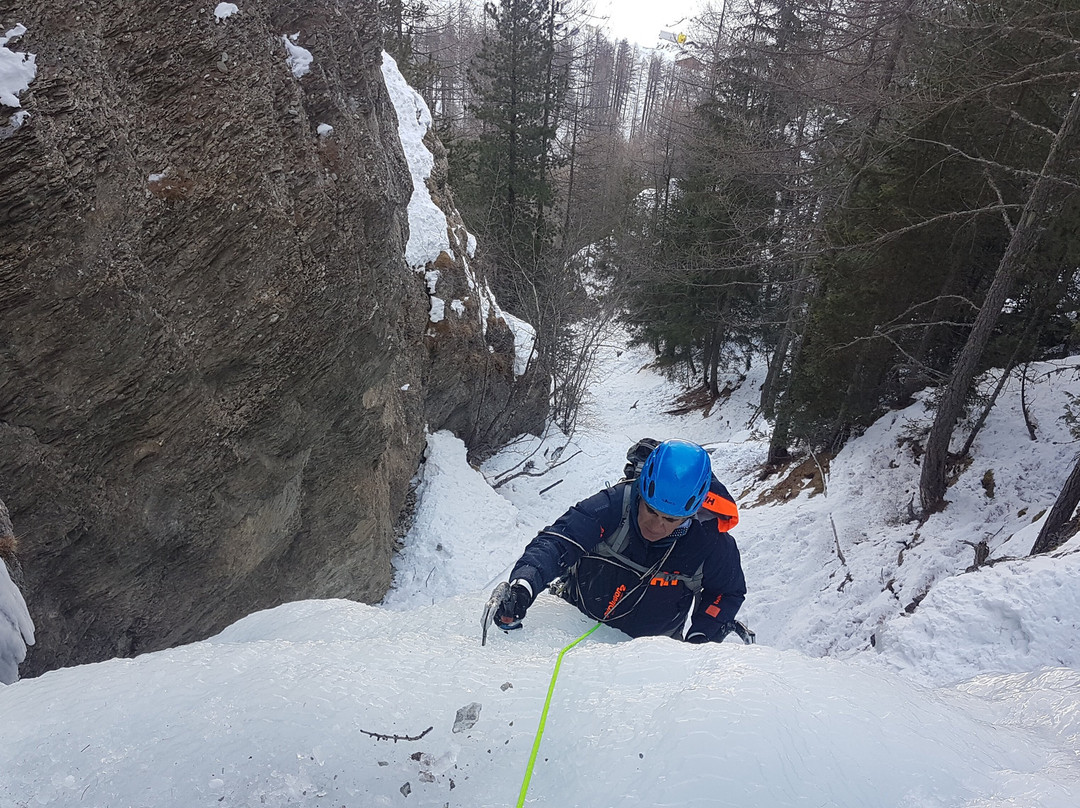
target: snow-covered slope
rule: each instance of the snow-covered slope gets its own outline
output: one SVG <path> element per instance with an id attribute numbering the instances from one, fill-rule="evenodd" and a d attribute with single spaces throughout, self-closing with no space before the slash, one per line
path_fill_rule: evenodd
<path id="1" fill-rule="evenodd" d="M 248 617 L 211 641 L 128 660 L 57 671 L 0 691 L 5 743 L 0 748 L 0 805 L 313 806 L 505 806 L 515 804 L 556 653 L 591 625 L 571 609 L 547 596 L 535 607 L 529 631 L 491 637 L 481 648 L 476 597 L 462 596 L 404 613 L 339 601 L 298 603 Z M 1052 673 L 1006 687 L 1014 705 L 1020 697 L 1040 709 L 1007 710 L 958 689 L 931 690 L 858 663 L 819 659 L 763 646 L 690 646 L 655 637 L 632 642 L 604 627 L 566 656 L 529 791 L 529 804 L 557 806 L 774 806 L 800 804 L 851 806 L 1035 805 L 1072 808 L 1080 774 L 1068 751 L 1078 727 L 1040 718 L 1043 706 L 1060 707 L 1062 685 L 1077 686 Z M 475 724 L 458 719 L 474 704 Z"/>
<path id="2" fill-rule="evenodd" d="M 1074 806 L 1080 785 L 1080 661 L 1076 541 L 1051 558 L 1003 562 L 968 573 L 973 543 L 987 537 L 993 558 L 1027 548 L 1066 471 L 1071 437 L 1058 417 L 1065 391 L 1080 392 L 1073 372 L 1040 375 L 1034 389 L 1039 441 L 1029 441 L 1010 391 L 976 445 L 977 460 L 949 492 L 950 506 L 920 528 L 903 520 L 917 474 L 909 443 L 929 422 L 921 403 L 888 417 L 832 460 L 825 494 L 796 493 L 789 501 L 753 504 L 777 482 L 758 479 L 766 443 L 751 421 L 758 380 L 754 372 L 722 407 L 709 414 L 666 415 L 675 389 L 646 367 L 642 352 L 611 350 L 581 429 L 569 444 L 557 434 L 520 440 L 476 471 L 467 465 L 462 443 L 445 432 L 430 436 L 415 521 L 396 563 L 396 587 L 380 608 L 339 601 L 303 602 L 252 615 L 208 642 L 145 656 L 59 671 L 1 689 L 0 808 L 28 805 L 514 806 L 558 652 L 592 626 L 574 608 L 544 593 L 516 633 L 493 632 L 481 648 L 479 617 L 490 586 L 509 567 L 531 535 L 570 504 L 620 476 L 626 447 L 642 436 L 692 438 L 710 446 L 716 472 L 740 498 L 743 516 L 736 531 L 751 591 L 741 616 L 757 631 L 759 644 L 684 645 L 664 637 L 634 640 L 602 627 L 564 656 L 526 805 L 596 806 Z M 493 491 L 488 483 L 531 460 L 541 468 L 557 457 L 562 463 L 541 476 L 519 476 Z M 981 482 L 989 468 L 996 481 L 992 499 Z M 909 616 L 903 606 L 928 591 Z"/>
<path id="3" fill-rule="evenodd" d="M 563 507 L 591 493 L 599 481 L 619 478 L 625 449 L 641 436 L 689 438 L 710 447 L 715 472 L 741 503 L 741 522 L 736 530 L 750 591 L 741 615 L 767 644 L 819 656 L 880 655 L 896 668 L 908 670 L 927 683 L 951 683 L 988 671 L 1025 671 L 1039 665 L 1080 665 L 1080 540 L 1075 539 L 1049 558 L 999 563 L 965 574 L 975 560 L 975 545 L 986 540 L 992 561 L 1026 555 L 1074 460 L 1077 446 L 1065 417 L 1069 395 L 1080 395 L 1080 359 L 1032 365 L 1025 392 L 1029 416 L 1038 426 L 1036 441 L 1027 436 L 1018 379 L 1009 385 L 974 445 L 974 461 L 947 492 L 948 506 L 921 526 L 910 518 L 909 504 L 917 504 L 919 468 L 915 449 L 933 420 L 923 401 L 883 418 L 831 460 L 807 463 L 810 472 L 827 465 L 824 490 L 816 495 L 807 478 L 789 471 L 761 480 L 768 442 L 753 419 L 762 372 L 753 368 L 734 394 L 711 415 L 665 416 L 676 391 L 647 368 L 648 356 L 636 350 L 610 355 L 605 378 L 597 383 L 587 425 L 564 454 L 582 453 L 541 478 L 518 478 L 499 490 L 522 512 L 525 534 L 551 521 Z M 537 449 L 538 441 L 527 441 L 490 461 L 484 469 L 492 478 Z M 538 462 L 560 442 L 550 437 L 532 458 Z M 545 494 L 538 491 L 559 479 L 564 481 Z"/>

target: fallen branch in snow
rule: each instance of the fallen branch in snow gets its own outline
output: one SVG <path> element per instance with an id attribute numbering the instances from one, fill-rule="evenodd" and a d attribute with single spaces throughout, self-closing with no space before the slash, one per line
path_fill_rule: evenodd
<path id="1" fill-rule="evenodd" d="M 842 564 L 846 567 L 846 560 L 841 549 L 838 534 L 832 514 L 830 514 L 830 523 L 832 527 L 837 555 Z"/>
<path id="2" fill-rule="evenodd" d="M 532 477 L 539 477 L 573 459 L 576 455 L 581 453 L 580 449 L 566 458 L 560 460 L 539 471 L 535 471 L 536 466 L 530 461 L 522 470 L 510 475 L 499 479 L 491 484 L 492 489 L 496 490 L 509 481 L 523 476 Z"/>
<path id="3" fill-rule="evenodd" d="M 1080 365 L 1070 365 L 1062 367 L 1054 368 L 1041 374 L 1041 378 L 1049 378 L 1050 376 L 1059 374 L 1064 372 L 1080 370 Z"/>
<path id="4" fill-rule="evenodd" d="M 812 458 L 818 470 L 822 483 L 822 493 L 827 499 L 827 485 L 825 472 L 815 453 L 811 449 L 810 452 Z M 833 526 L 834 536 L 836 532 L 835 523 Z M 838 550 L 839 548 L 839 543 L 837 542 Z M 830 514 L 830 521 L 832 518 Z"/>
<path id="5" fill-rule="evenodd" d="M 845 580 L 839 586 L 837 591 L 843 591 L 847 584 L 854 581 L 847 567 L 846 561 L 839 542 L 838 534 L 832 514 L 830 513 L 829 517 L 834 537 L 835 546 L 838 558 L 845 569 Z"/>
<path id="6" fill-rule="evenodd" d="M 416 736 L 399 735 L 395 734 L 391 735 L 366 731 L 362 729 L 359 730 L 361 733 L 380 740 L 391 740 L 395 743 L 399 741 L 418 741 L 424 737 L 433 730 L 433 725 Z"/>
<path id="7" fill-rule="evenodd" d="M 503 472 L 503 474 L 508 474 L 523 466 L 526 470 L 530 470 L 535 467 L 535 463 L 532 459 L 540 450 L 543 445 L 543 439 L 528 454 L 512 467 Z M 503 446 L 504 450 L 515 445 L 523 439 L 518 438 Z M 565 448 L 565 444 L 564 446 L 556 448 L 555 453 L 557 458 Z M 546 433 L 542 438 L 546 438 Z M 502 483 L 497 481 L 499 485 Z M 547 451 L 544 455 L 547 456 Z"/>

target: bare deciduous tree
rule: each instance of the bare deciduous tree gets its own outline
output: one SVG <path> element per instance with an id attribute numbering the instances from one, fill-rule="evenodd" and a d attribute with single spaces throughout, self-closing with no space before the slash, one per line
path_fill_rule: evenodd
<path id="1" fill-rule="evenodd" d="M 941 397 L 923 457 L 920 481 L 920 499 L 924 515 L 940 509 L 947 488 L 946 475 L 949 442 L 961 413 L 981 358 L 1017 275 L 1028 261 L 1038 242 L 1042 220 L 1050 207 L 1052 193 L 1057 186 L 1054 180 L 1073 153 L 1080 116 L 1080 90 L 1073 93 L 1069 108 L 1056 134 L 1038 177 L 1035 181 L 973 326 L 957 360 L 955 368 Z"/>

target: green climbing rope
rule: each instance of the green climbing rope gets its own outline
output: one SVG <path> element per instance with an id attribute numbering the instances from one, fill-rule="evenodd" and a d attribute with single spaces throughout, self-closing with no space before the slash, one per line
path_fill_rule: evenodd
<path id="1" fill-rule="evenodd" d="M 602 624 L 598 622 L 585 633 L 562 649 L 557 658 L 550 682 L 535 738 L 527 765 L 516 808 L 522 808 L 525 802 L 526 797 L 534 766 L 540 746 L 553 693 L 563 657 L 567 652 L 585 639 Z"/>

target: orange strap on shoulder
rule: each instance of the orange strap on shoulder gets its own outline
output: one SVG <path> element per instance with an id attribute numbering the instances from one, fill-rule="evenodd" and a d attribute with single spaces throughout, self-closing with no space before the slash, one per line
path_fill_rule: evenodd
<path id="1" fill-rule="evenodd" d="M 727 499 L 712 491 L 708 491 L 701 508 L 717 514 L 718 528 L 721 532 L 727 532 L 738 524 L 739 518 L 737 505 L 731 500 Z"/>

